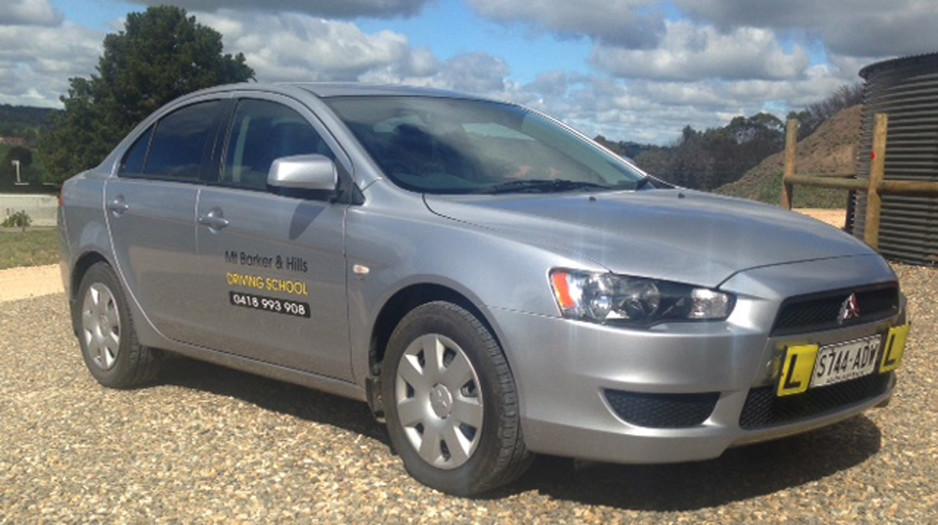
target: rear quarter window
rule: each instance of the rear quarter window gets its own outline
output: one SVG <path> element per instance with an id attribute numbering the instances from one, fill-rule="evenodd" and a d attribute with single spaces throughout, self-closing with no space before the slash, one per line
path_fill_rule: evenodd
<path id="1" fill-rule="evenodd" d="M 221 101 L 208 101 L 190 105 L 175 111 L 165 116 L 143 134 L 126 153 L 121 163 L 121 174 L 125 176 L 180 180 L 196 180 L 200 178 L 203 162 L 209 157 L 213 143 L 216 118 Z"/>
<path id="2" fill-rule="evenodd" d="M 125 155 L 121 163 L 120 172 L 121 175 L 142 175 L 152 135 L 153 127 L 151 127 L 142 135 L 137 139 Z"/>

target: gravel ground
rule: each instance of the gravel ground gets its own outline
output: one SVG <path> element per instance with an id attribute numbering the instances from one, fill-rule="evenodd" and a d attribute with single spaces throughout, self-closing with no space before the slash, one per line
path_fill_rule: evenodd
<path id="1" fill-rule="evenodd" d="M 540 458 L 527 476 L 501 492 L 475 501 L 444 496 L 414 482 L 390 452 L 383 428 L 371 420 L 365 405 L 281 383 L 180 358 L 168 362 L 156 385 L 134 391 L 114 391 L 99 387 L 85 370 L 74 338 L 69 331 L 64 297 L 60 294 L 6 303 L 0 311 L 0 523 L 43 522 L 260 522 L 295 520 L 302 522 L 637 522 L 760 521 L 828 522 L 879 521 L 922 523 L 938 521 L 938 365 L 933 361 L 938 340 L 938 270 L 896 266 L 910 301 L 913 325 L 897 392 L 890 406 L 808 435 L 732 450 L 719 459 L 700 463 L 659 466 L 600 465 L 577 469 L 568 459 Z"/>

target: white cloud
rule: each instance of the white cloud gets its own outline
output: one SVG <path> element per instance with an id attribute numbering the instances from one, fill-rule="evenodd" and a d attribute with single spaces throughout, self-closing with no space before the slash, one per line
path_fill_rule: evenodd
<path id="1" fill-rule="evenodd" d="M 506 63 L 502 60 L 485 53 L 475 52 L 455 56 L 443 64 L 437 78 L 441 87 L 479 94 L 504 94 L 506 87 L 506 80 L 510 72 Z"/>
<path id="2" fill-rule="evenodd" d="M 510 100 L 522 103 L 529 102 L 533 98 L 521 91 L 518 84 L 509 80 L 509 68 L 503 60 L 485 53 L 477 52 L 456 55 L 445 61 L 440 61 L 426 50 L 416 49 L 411 57 L 424 65 L 415 69 L 410 63 L 403 67 L 395 64 L 384 68 L 376 68 L 362 75 L 357 79 L 363 82 L 402 84 L 450 90 L 503 100 Z"/>
<path id="3" fill-rule="evenodd" d="M 217 13 L 198 14 L 199 21 L 222 32 L 226 52 L 243 52 L 249 65 L 254 68 L 258 81 L 356 81 L 413 84 L 495 96 L 505 96 L 508 86 L 506 79 L 510 72 L 505 62 L 485 53 L 476 52 L 457 55 L 441 62 L 430 50 L 412 47 L 404 35 L 388 31 L 368 34 L 352 23 L 325 20 L 297 14 L 270 15 L 262 14 L 248 17 L 242 12 L 222 11 Z"/>
<path id="4" fill-rule="evenodd" d="M 342 19 L 350 19 L 358 17 L 388 18 L 400 16 L 415 16 L 429 0 L 269 0 L 261 2 L 254 0 L 175 0 L 173 4 L 188 10 L 204 12 L 213 12 L 223 10 L 234 10 L 277 13 L 300 13 L 329 18 Z M 165 4 L 165 0 L 129 0 L 135 3 L 146 5 L 158 5 Z"/>
<path id="5" fill-rule="evenodd" d="M 103 34 L 67 22 L 58 27 L 14 26 L 0 26 L 0 103 L 52 107 L 60 106 L 59 97 L 67 92 L 69 86 L 68 78 L 91 75 L 102 50 Z"/>
<path id="6" fill-rule="evenodd" d="M 861 67 L 886 58 L 938 50 L 938 13 L 933 0 L 898 0 L 887 5 L 878 0 L 833 0 L 821 2 L 804 0 L 675 0 L 671 2 L 635 0 L 572 2 L 564 0 L 530 0 L 526 2 L 504 2 L 497 0 L 468 0 L 480 15 L 500 23 L 519 23 L 563 37 L 587 37 L 595 44 L 589 62 L 598 72 L 585 77 L 552 70 L 524 86 L 524 93 L 538 106 L 569 121 L 590 134 L 600 133 L 612 138 L 666 142 L 688 124 L 698 129 L 724 125 L 734 116 L 769 111 L 779 116 L 820 100 L 844 84 L 860 81 L 857 73 Z"/>
<path id="7" fill-rule="evenodd" d="M 675 4 L 684 12 L 698 20 L 716 25 L 726 32 L 740 26 L 764 28 L 779 32 L 806 32 L 809 37 L 821 41 L 831 53 L 856 57 L 883 57 L 916 54 L 935 51 L 938 46 L 934 28 L 938 25 L 938 11 L 933 0 L 893 0 L 885 3 L 880 0 L 828 0 L 822 1 L 798 0 L 675 0 Z"/>
<path id="8" fill-rule="evenodd" d="M 226 52 L 244 52 L 248 65 L 255 69 L 258 81 L 344 81 L 356 80 L 362 75 L 376 68 L 395 67 L 405 68 L 410 67 L 420 68 L 422 57 L 414 57 L 407 38 L 400 34 L 385 30 L 375 34 L 365 34 L 353 23 L 330 21 L 299 14 L 270 15 L 262 14 L 247 17 L 243 12 L 224 11 L 210 14 L 198 14 L 199 21 L 222 32 Z"/>
<path id="9" fill-rule="evenodd" d="M 721 33 L 711 26 L 698 26 L 685 22 L 667 22 L 666 34 L 657 48 L 648 50 L 603 46 L 596 46 L 591 59 L 596 66 L 617 76 L 633 78 L 646 78 L 668 80 L 690 80 L 706 78 L 738 79 L 786 79 L 797 78 L 803 75 L 809 63 L 808 53 L 797 45 L 792 52 L 786 52 L 769 30 L 746 27 L 738 28 L 729 33 Z"/>
<path id="10" fill-rule="evenodd" d="M 4 0 L 4 3 L 0 4 L 0 26 L 28 25 L 33 26 L 57 26 L 63 21 L 63 14 L 53 7 L 50 0 Z"/>
<path id="11" fill-rule="evenodd" d="M 586 36 L 598 41 L 630 48 L 649 48 L 655 46 L 664 28 L 656 0 L 539 0 L 513 1 L 495 0 L 468 0 L 469 4 L 481 15 L 503 23 L 527 23 L 563 36 L 576 37 Z"/>
<path id="12" fill-rule="evenodd" d="M 938 48 L 938 38 L 934 28 L 938 26 L 938 11 L 934 0 L 896 0 L 885 3 L 881 0 L 676 0 L 667 3 L 661 0 L 529 0 L 522 2 L 509 2 L 502 0 L 466 0 L 480 15 L 498 22 L 527 24 L 537 31 L 546 31 L 561 36 L 587 37 L 602 48 L 657 50 L 674 35 L 665 36 L 667 15 L 674 21 L 675 7 L 682 16 L 681 22 L 694 27 L 698 33 L 712 26 L 719 33 L 733 38 L 741 31 L 763 30 L 776 39 L 818 46 L 830 54 L 860 58 L 871 57 L 883 58 L 933 52 Z"/>
<path id="13" fill-rule="evenodd" d="M 596 76 L 562 78 L 552 74 L 549 78 L 540 78 L 524 88 L 539 97 L 532 105 L 557 117 L 590 136 L 602 135 L 613 140 L 630 140 L 640 142 L 667 143 L 677 137 L 681 129 L 690 122 L 701 127 L 723 125 L 722 115 L 711 109 L 696 108 L 692 106 L 671 105 L 659 99 L 657 94 L 652 90 Z M 536 91 L 539 86 L 546 86 L 548 91 Z M 566 89 L 560 86 L 566 80 Z"/>
<path id="14" fill-rule="evenodd" d="M 596 55 L 603 51 L 631 52 L 634 67 L 642 66 L 642 74 L 623 79 L 601 73 L 587 74 L 553 71 L 544 73 L 524 86 L 513 81 L 507 62 L 484 52 L 467 52 L 442 60 L 430 50 L 412 46 L 405 35 L 389 31 L 366 33 L 353 23 L 324 20 L 301 14 L 267 14 L 225 10 L 213 13 L 195 13 L 201 22 L 222 32 L 226 52 L 244 52 L 259 81 L 354 81 L 398 83 L 451 89 L 530 105 L 555 116 L 592 136 L 600 133 L 611 139 L 667 143 L 676 138 L 687 123 L 698 129 L 725 125 L 734 115 L 750 115 L 767 109 L 816 101 L 840 85 L 843 72 L 834 66 L 809 66 L 804 50 L 784 51 L 769 31 L 750 28 L 725 35 L 711 27 L 670 26 L 658 51 L 603 47 L 597 49 Z M 660 54 L 672 54 L 668 67 L 650 66 Z M 681 70 L 693 70 L 690 80 L 683 80 Z"/>
<path id="15" fill-rule="evenodd" d="M 868 65 L 875 63 L 882 60 L 882 58 L 864 57 L 856 57 L 831 54 L 828 58 L 830 64 L 830 68 L 833 74 L 844 83 L 854 83 L 862 80 L 858 75 L 859 71 Z"/>
<path id="16" fill-rule="evenodd" d="M 400 83 L 444 88 L 518 102 L 544 110 L 592 136 L 600 133 L 611 139 L 666 143 L 676 139 L 685 124 L 698 129 L 725 125 L 732 117 L 770 110 L 779 116 L 822 98 L 844 83 L 857 81 L 856 70 L 882 57 L 876 53 L 865 55 L 833 52 L 813 39 L 830 38 L 832 42 L 845 42 L 851 35 L 811 21 L 800 32 L 785 32 L 801 23 L 792 13 L 756 2 L 742 5 L 760 14 L 733 13 L 728 0 L 702 0 L 690 19 L 666 23 L 658 0 L 585 1 L 535 0 L 526 3 L 468 0 L 480 14 L 501 23 L 518 24 L 566 37 L 591 38 L 595 45 L 591 59 L 592 73 L 548 70 L 524 86 L 513 80 L 510 66 L 502 57 L 468 48 L 464 52 L 443 58 L 429 48 L 414 46 L 406 35 L 395 31 L 364 32 L 355 22 L 324 19 L 310 13 L 342 4 L 351 13 L 406 14 L 408 8 L 419 10 L 426 0 L 331 2 L 280 1 L 257 6 L 244 0 L 231 1 L 187 0 L 178 3 L 191 9 L 200 22 L 221 32 L 227 53 L 243 52 L 259 81 L 358 81 Z M 18 3 L 14 6 L 48 7 L 52 16 L 19 16 L 14 25 L 0 25 L 0 103 L 56 106 L 58 96 L 67 92 L 69 77 L 90 75 L 101 52 L 102 34 L 67 23 L 45 27 L 59 15 L 46 0 Z M 13 19 L 14 3 L 0 5 L 0 22 Z M 812 64 L 806 50 L 826 52 L 827 63 Z M 828 12 L 811 4 L 802 11 L 814 14 Z M 909 35 L 904 41 L 928 40 L 918 35 Z M 789 8 L 795 0 L 779 0 Z M 852 31 L 857 39 L 868 33 Z M 681 0 L 674 4 L 691 11 Z M 878 19 L 879 28 L 890 24 Z M 909 6 L 914 0 L 898 0 Z"/>
<path id="17" fill-rule="evenodd" d="M 843 84 L 838 70 L 824 66 L 816 66 L 807 69 L 803 77 L 792 80 L 750 80 L 732 81 L 709 79 L 690 82 L 641 79 L 625 81 L 594 75 L 568 75 L 558 72 L 545 73 L 523 88 L 532 105 L 562 119 L 590 136 L 601 135 L 611 139 L 664 144 L 677 139 L 683 126 L 690 125 L 697 130 L 725 126 L 733 117 L 767 111 L 783 119 L 789 110 L 798 109 L 823 97 Z"/>

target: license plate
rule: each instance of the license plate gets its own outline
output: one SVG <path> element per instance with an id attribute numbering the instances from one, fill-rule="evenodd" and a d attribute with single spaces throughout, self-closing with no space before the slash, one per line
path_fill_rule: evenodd
<path id="1" fill-rule="evenodd" d="M 812 388 L 839 383 L 867 375 L 873 372 L 878 362 L 877 357 L 883 336 L 877 335 L 864 338 L 857 340 L 834 344 L 820 347 L 809 387 Z"/>
<path id="2" fill-rule="evenodd" d="M 908 324 L 891 328 L 885 335 L 877 334 L 855 340 L 821 346 L 814 344 L 788 346 L 782 362 L 781 371 L 776 393 L 779 397 L 803 393 L 809 388 L 817 388 L 846 381 L 874 373 L 878 369 L 879 373 L 887 373 L 897 368 L 901 362 L 909 330 Z"/>

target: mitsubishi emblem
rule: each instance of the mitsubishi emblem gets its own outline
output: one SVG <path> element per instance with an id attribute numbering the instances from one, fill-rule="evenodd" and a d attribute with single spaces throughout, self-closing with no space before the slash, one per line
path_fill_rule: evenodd
<path id="1" fill-rule="evenodd" d="M 843 302 L 839 310 L 838 319 L 838 323 L 842 324 L 848 320 L 860 317 L 861 312 L 857 300 L 855 293 L 851 293 L 849 297 Z"/>

